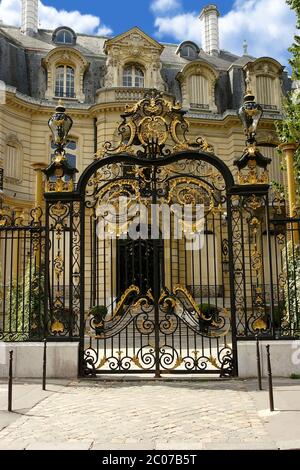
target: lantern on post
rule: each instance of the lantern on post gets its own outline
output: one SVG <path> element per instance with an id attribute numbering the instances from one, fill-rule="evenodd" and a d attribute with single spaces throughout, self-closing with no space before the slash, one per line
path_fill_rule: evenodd
<path id="1" fill-rule="evenodd" d="M 238 178 L 240 184 L 259 184 L 268 183 L 269 179 L 267 167 L 271 162 L 271 158 L 264 157 L 256 146 L 256 133 L 258 125 L 263 113 L 262 107 L 255 102 L 255 97 L 250 88 L 250 78 L 248 70 L 246 80 L 247 88 L 244 97 L 244 101 L 238 112 L 238 115 L 243 124 L 245 136 L 246 136 L 246 146 L 241 157 L 235 160 L 234 163 L 238 169 Z M 258 171 L 260 167 L 263 171 Z"/>
<path id="2" fill-rule="evenodd" d="M 65 113 L 66 109 L 60 99 L 56 111 L 48 121 L 48 125 L 52 133 L 55 146 L 54 157 L 51 163 L 44 171 L 47 179 L 46 184 L 46 192 L 57 192 L 74 191 L 75 174 L 79 171 L 77 169 L 70 166 L 66 157 L 65 147 L 67 144 L 67 138 L 73 124 L 73 121 L 70 116 Z"/>

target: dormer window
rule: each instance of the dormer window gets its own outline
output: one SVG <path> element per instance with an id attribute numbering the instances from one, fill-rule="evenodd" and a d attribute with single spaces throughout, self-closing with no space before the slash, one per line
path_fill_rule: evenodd
<path id="1" fill-rule="evenodd" d="M 74 45 L 76 44 L 76 40 L 77 38 L 75 32 L 70 28 L 65 27 L 61 27 L 59 28 L 58 28 L 54 31 L 52 39 L 55 44 L 60 45 Z"/>
<path id="2" fill-rule="evenodd" d="M 274 58 L 262 57 L 246 64 L 244 68 L 245 74 L 249 74 L 251 86 L 249 87 L 256 97 L 256 101 L 261 105 L 264 110 L 274 112 L 279 112 L 281 108 L 283 95 L 282 90 L 281 83 L 283 68 Z"/>
<path id="3" fill-rule="evenodd" d="M 184 41 L 184 42 L 180 44 L 176 52 L 178 54 L 183 58 L 193 60 L 197 59 L 200 51 L 199 47 L 193 42 L 191 41 Z"/>
<path id="4" fill-rule="evenodd" d="M 45 94 L 46 99 L 60 98 L 75 99 L 81 102 L 85 102 L 85 97 L 83 89 L 84 83 L 84 74 L 87 69 L 89 64 L 85 58 L 77 49 L 65 46 L 66 47 L 58 47 L 49 52 L 45 59 L 43 60 L 43 64 L 47 72 L 47 90 Z"/>

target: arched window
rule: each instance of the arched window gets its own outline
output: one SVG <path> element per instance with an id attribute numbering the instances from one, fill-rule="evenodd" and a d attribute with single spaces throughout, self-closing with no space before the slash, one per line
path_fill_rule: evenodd
<path id="1" fill-rule="evenodd" d="M 55 91 L 55 96 L 58 97 L 75 98 L 75 72 L 73 68 L 69 66 L 65 65 L 61 65 L 56 68 Z"/>
<path id="2" fill-rule="evenodd" d="M 181 55 L 182 53 L 182 57 L 191 58 L 193 58 L 194 59 L 196 55 L 195 52 L 194 48 L 188 45 L 182 48 L 182 50 Z"/>
<path id="3" fill-rule="evenodd" d="M 68 44 L 72 44 L 73 40 L 72 36 L 70 32 L 66 30 L 60 30 L 56 37 L 56 41 L 57 43 Z"/>
<path id="4" fill-rule="evenodd" d="M 55 44 L 60 44 L 75 45 L 76 43 L 76 35 L 74 31 L 70 28 L 66 27 L 60 27 L 55 30 L 53 34 L 52 39 Z"/>
<path id="5" fill-rule="evenodd" d="M 189 86 L 190 94 L 189 92 L 190 100 L 190 107 L 192 108 L 205 109 L 209 109 L 209 84 L 207 78 L 202 75 L 196 74 L 198 75 L 191 75 L 189 79 Z"/>
<path id="6" fill-rule="evenodd" d="M 186 59 L 190 59 L 194 60 L 197 59 L 200 51 L 199 47 L 194 42 L 190 41 L 184 41 L 184 42 L 180 44 L 176 52 L 176 54 L 178 54 L 182 57 Z"/>
<path id="7" fill-rule="evenodd" d="M 126 87 L 136 87 L 143 88 L 144 86 L 144 74 L 143 70 L 139 67 L 135 65 L 129 65 L 124 68 L 123 73 L 123 86 Z"/>

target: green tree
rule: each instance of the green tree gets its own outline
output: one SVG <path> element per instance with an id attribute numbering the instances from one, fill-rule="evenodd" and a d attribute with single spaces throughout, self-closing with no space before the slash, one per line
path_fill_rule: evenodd
<path id="1" fill-rule="evenodd" d="M 277 132 L 282 143 L 291 142 L 299 142 L 300 138 L 300 89 L 299 92 L 296 91 L 289 94 L 284 103 L 284 120 L 277 122 Z M 295 35 L 293 44 L 289 49 L 292 55 L 289 61 L 292 67 L 292 80 L 300 80 L 300 36 Z M 297 29 L 300 29 L 300 0 L 286 0 L 287 4 L 295 11 L 297 18 Z M 295 167 L 298 190 L 299 193 L 300 181 L 300 145 L 295 154 Z"/>
<path id="2" fill-rule="evenodd" d="M 43 335 L 44 323 L 44 311 L 45 291 L 44 287 L 45 281 L 44 268 L 43 266 L 39 269 L 34 268 L 30 258 L 27 263 L 24 278 L 18 283 L 13 283 L 7 292 L 6 299 L 6 315 L 4 329 L 4 340 L 9 341 L 25 341 L 29 339 L 38 339 Z"/>

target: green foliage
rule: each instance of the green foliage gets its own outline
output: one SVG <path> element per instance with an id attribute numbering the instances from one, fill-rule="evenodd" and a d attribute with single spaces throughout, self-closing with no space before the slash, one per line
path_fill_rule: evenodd
<path id="1" fill-rule="evenodd" d="M 292 78 L 296 80 L 300 80 L 300 38 L 297 34 L 294 37 L 294 42 L 290 49 L 288 50 L 292 53 L 292 57 L 289 61 L 292 67 Z M 294 10 L 297 16 L 297 29 L 300 29 L 300 1 L 298 0 L 286 0 L 286 2 L 290 7 L 290 8 Z"/>
<path id="2" fill-rule="evenodd" d="M 102 305 L 99 305 L 92 307 L 89 313 L 95 317 L 99 318 L 102 320 L 104 319 L 108 312 L 108 310 L 106 306 Z"/>
<path id="3" fill-rule="evenodd" d="M 203 303 L 205 304 L 198 304 L 198 307 L 205 317 L 209 318 L 211 316 L 213 317 L 217 315 L 218 315 L 219 308 L 214 305 L 210 304 Z"/>
<path id="4" fill-rule="evenodd" d="M 283 121 L 277 122 L 277 132 L 282 143 L 288 143 L 290 142 L 299 143 L 300 139 L 300 96 L 296 92 L 289 94 L 283 105 L 284 117 Z M 294 38 L 294 42 L 289 51 L 293 54 L 289 61 L 292 67 L 292 78 L 295 80 L 300 80 L 300 37 L 296 35 Z M 300 0 L 286 0 L 287 4 L 294 10 L 297 16 L 297 28 L 300 28 Z M 298 184 L 298 189 L 300 186 L 300 146 L 295 154 L 295 167 L 296 177 Z"/>
<path id="5" fill-rule="evenodd" d="M 44 318 L 45 282 L 44 269 L 34 271 L 32 263 L 28 260 L 24 277 L 19 283 L 13 283 L 6 296 L 6 316 L 4 328 L 6 341 L 24 341 L 28 339 L 40 338 L 43 333 L 44 327 Z"/>
<path id="6" fill-rule="evenodd" d="M 298 330 L 298 326 L 300 318 L 300 312 L 299 314 L 300 304 L 300 246 L 297 246 L 290 241 L 289 240 L 287 247 L 287 259 L 284 264 L 284 271 L 286 275 L 285 292 L 285 308 L 286 312 L 284 318 L 284 323 L 292 330 Z"/>
<path id="7" fill-rule="evenodd" d="M 291 379 L 300 379 L 300 375 L 298 374 L 292 373 L 290 376 Z"/>

